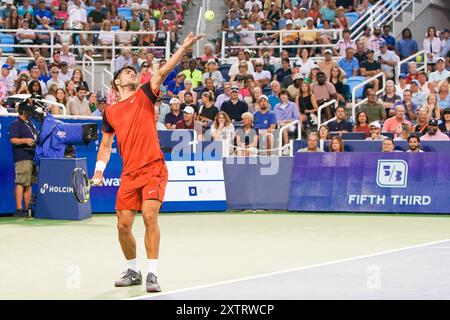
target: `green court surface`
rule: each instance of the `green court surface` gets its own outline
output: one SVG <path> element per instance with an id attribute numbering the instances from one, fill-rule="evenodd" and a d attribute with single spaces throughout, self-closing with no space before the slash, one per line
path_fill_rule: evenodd
<path id="1" fill-rule="evenodd" d="M 163 292 L 209 284 L 349 258 L 450 238 L 450 216 L 441 215 L 311 214 L 278 212 L 262 213 L 234 213 L 160 214 L 161 241 L 159 279 Z M 125 267 L 117 237 L 115 215 L 95 215 L 87 221 L 60 221 L 29 219 L 0 218 L 0 299 L 121 299 L 146 295 L 144 286 L 128 288 L 114 288 L 113 284 Z M 138 245 L 138 258 L 142 271 L 146 270 L 145 252 L 143 243 L 144 227 L 142 220 L 137 216 L 134 231 Z"/>

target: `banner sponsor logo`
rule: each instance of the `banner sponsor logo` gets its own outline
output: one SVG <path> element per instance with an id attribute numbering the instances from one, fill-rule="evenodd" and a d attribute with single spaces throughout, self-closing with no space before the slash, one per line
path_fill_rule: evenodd
<path id="1" fill-rule="evenodd" d="M 40 192 L 41 194 L 50 193 L 73 193 L 73 189 L 72 187 L 64 186 L 53 186 L 46 183 L 42 185 L 41 189 L 40 187 Z"/>
<path id="2" fill-rule="evenodd" d="M 376 182 L 379 187 L 384 188 L 407 188 L 408 164 L 403 160 L 378 160 L 377 173 L 377 177 Z"/>

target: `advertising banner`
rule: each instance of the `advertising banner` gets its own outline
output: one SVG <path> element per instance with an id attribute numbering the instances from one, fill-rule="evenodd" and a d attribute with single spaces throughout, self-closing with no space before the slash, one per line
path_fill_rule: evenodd
<path id="1" fill-rule="evenodd" d="M 289 211 L 342 212 L 431 213 L 450 213 L 450 153 L 412 153 L 394 152 L 392 153 L 297 153 L 294 160 L 289 201 Z"/>

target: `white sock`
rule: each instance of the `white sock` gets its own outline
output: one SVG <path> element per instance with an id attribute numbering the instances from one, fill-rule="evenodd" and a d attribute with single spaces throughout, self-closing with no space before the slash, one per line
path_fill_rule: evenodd
<path id="1" fill-rule="evenodd" d="M 160 260 L 156 259 L 148 259 L 148 273 L 152 273 L 156 276 L 157 276 L 157 272 L 158 262 Z"/>
<path id="2" fill-rule="evenodd" d="M 134 259 L 128 260 L 127 261 L 128 269 L 130 269 L 136 272 L 140 272 L 139 271 L 137 264 L 137 258 Z"/>

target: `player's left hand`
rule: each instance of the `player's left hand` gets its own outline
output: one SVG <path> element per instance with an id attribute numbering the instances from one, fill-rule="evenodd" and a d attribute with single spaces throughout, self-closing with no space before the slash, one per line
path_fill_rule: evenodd
<path id="1" fill-rule="evenodd" d="M 183 45 L 184 47 L 188 48 L 194 45 L 196 42 L 206 36 L 202 32 L 201 34 L 195 35 L 191 32 L 184 40 Z"/>

